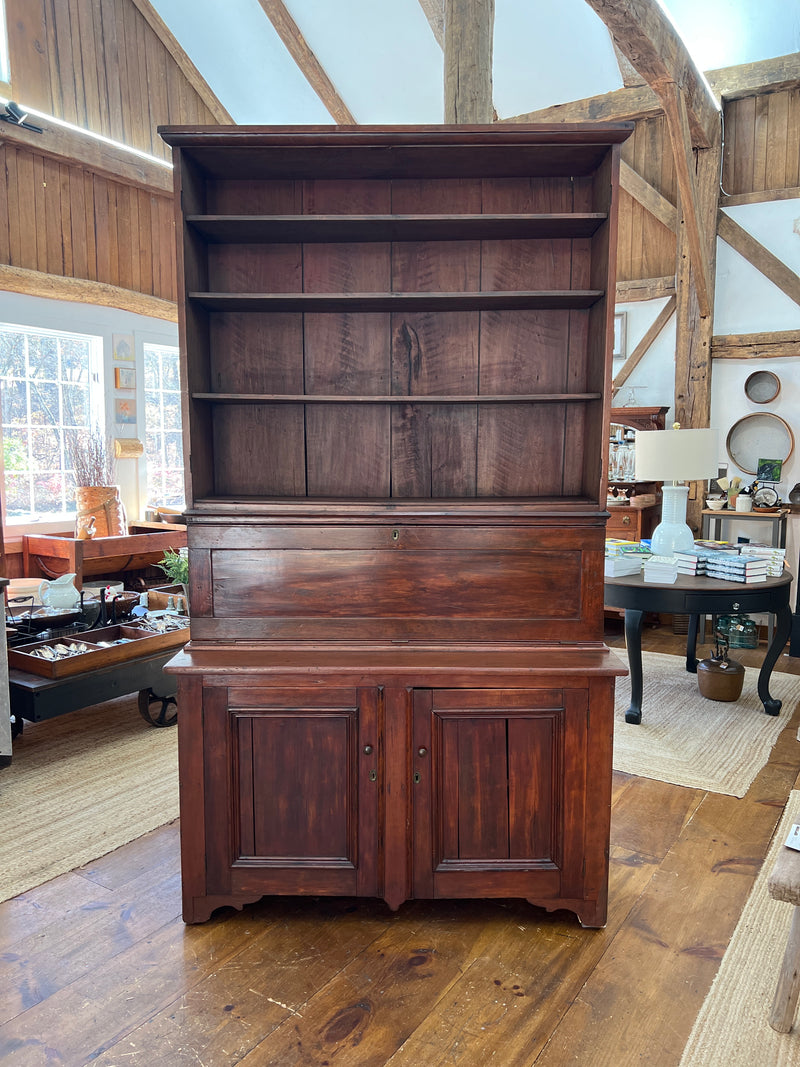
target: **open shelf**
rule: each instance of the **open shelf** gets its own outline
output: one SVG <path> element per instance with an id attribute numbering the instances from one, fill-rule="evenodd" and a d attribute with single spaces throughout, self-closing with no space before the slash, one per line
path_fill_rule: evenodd
<path id="1" fill-rule="evenodd" d="M 436 292 L 432 293 L 400 292 L 378 293 L 234 293 L 189 292 L 188 296 L 191 301 L 211 311 L 340 312 L 354 311 L 369 312 L 431 310 L 448 311 L 504 310 L 571 309 L 588 309 L 604 295 L 603 290 L 565 290 L 560 291 L 488 292 Z"/>
<path id="2" fill-rule="evenodd" d="M 601 399 L 601 393 L 516 394 L 488 395 L 419 395 L 415 394 L 401 395 L 362 395 L 234 393 L 194 392 L 192 399 L 235 404 L 241 403 L 330 404 L 477 404 L 559 403 L 580 402 Z"/>
<path id="3" fill-rule="evenodd" d="M 188 215 L 185 222 L 194 230 L 211 243 L 360 242 L 447 240 L 567 239 L 592 236 L 607 216 L 601 212 L 529 214 L 405 215 Z"/>

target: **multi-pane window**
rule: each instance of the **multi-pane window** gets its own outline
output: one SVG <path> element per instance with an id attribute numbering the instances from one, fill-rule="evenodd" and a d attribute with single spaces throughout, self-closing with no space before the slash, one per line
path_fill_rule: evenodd
<path id="1" fill-rule="evenodd" d="M 0 81 L 6 83 L 10 83 L 10 77 L 8 47 L 7 25 L 6 21 L 5 4 L 4 0 L 0 0 Z"/>
<path id="2" fill-rule="evenodd" d="M 71 440 L 102 423 L 102 396 L 100 378 L 102 355 L 102 338 L 4 324 L 0 324 L 0 389 L 2 393 L 2 428 L 6 521 L 48 521 L 75 511 L 74 477 L 68 461 Z"/>
<path id="3" fill-rule="evenodd" d="M 183 508 L 185 501 L 179 364 L 179 352 L 177 348 L 145 343 L 143 347 L 145 394 L 145 448 L 147 471 L 147 504 Z"/>

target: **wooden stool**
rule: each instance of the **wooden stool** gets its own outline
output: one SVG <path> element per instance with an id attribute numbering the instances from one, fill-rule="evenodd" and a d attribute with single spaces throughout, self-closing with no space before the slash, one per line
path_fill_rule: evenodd
<path id="1" fill-rule="evenodd" d="M 781 1033 L 788 1033 L 792 1027 L 800 989 L 800 906 L 800 852 L 785 846 L 779 854 L 773 870 L 768 880 L 768 889 L 772 898 L 795 905 L 784 956 L 778 981 L 769 1022 L 772 1028 Z"/>

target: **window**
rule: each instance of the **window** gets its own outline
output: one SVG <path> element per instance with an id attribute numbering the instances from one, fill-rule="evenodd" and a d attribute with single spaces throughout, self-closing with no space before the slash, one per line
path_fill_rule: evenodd
<path id="1" fill-rule="evenodd" d="M 44 329 L 0 324 L 0 388 L 2 392 L 2 433 L 5 474 L 5 506 L 7 523 L 54 520 L 75 511 L 74 478 L 67 459 L 71 438 L 103 423 L 103 401 L 100 369 L 102 365 L 102 338 L 87 335 L 63 333 Z"/>
<path id="2" fill-rule="evenodd" d="M 0 0 L 0 82 L 7 84 L 10 82 L 7 24 L 4 0 Z"/>
<path id="3" fill-rule="evenodd" d="M 180 385 L 179 352 L 177 348 L 145 343 L 143 347 L 145 394 L 145 448 L 147 472 L 147 505 L 183 508 L 185 501 Z"/>

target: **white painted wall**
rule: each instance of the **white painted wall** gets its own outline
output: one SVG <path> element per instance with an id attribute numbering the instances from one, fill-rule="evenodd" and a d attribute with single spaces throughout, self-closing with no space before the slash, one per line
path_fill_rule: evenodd
<path id="1" fill-rule="evenodd" d="M 144 439 L 145 425 L 143 348 L 144 342 L 178 347 L 178 325 L 112 308 L 50 300 L 0 291 L 0 322 L 102 336 L 106 426 L 111 437 Z M 117 396 L 129 398 L 134 394 L 114 392 L 113 334 L 133 334 L 135 342 L 137 424 L 116 425 L 114 419 L 114 401 Z M 143 519 L 146 505 L 146 470 L 143 457 L 137 460 L 117 460 L 116 469 L 122 497 L 129 519 Z M 36 524 L 37 532 L 46 532 L 50 524 Z M 14 530 L 20 532 L 26 527 L 14 525 Z M 64 527 L 62 522 L 53 528 Z"/>

